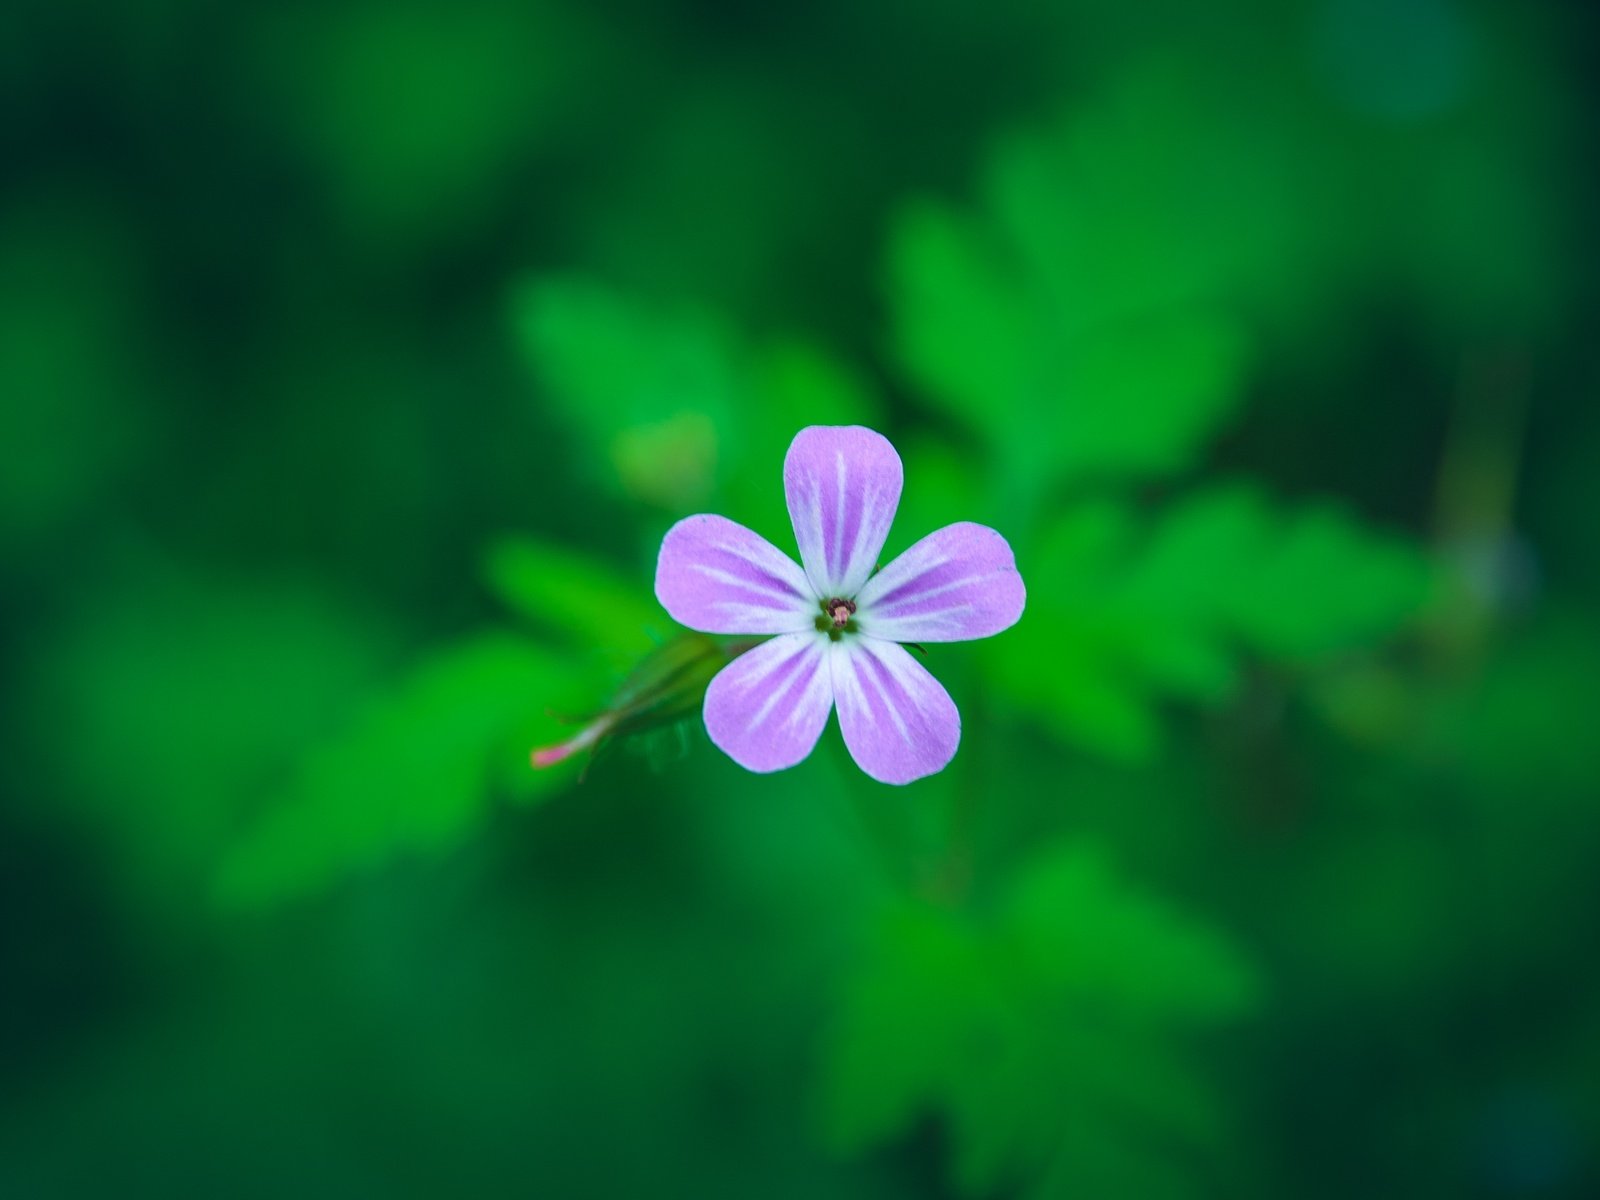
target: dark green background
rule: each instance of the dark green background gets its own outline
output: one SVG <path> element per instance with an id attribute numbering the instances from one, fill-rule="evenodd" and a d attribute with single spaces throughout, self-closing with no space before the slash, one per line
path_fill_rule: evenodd
<path id="1" fill-rule="evenodd" d="M 11 2 L 0 16 L 0 1196 L 1576 1197 L 1600 1194 L 1600 687 L 1595 22 L 1586 4 L 1393 0 L 753 5 L 404 0 L 236 5 Z M 691 720 L 538 775 L 526 755 L 593 711 L 672 626 L 650 595 L 658 539 L 680 515 L 721 511 L 793 549 L 782 506 L 781 455 L 800 426 L 855 421 L 886 432 L 906 462 L 906 493 L 889 554 L 950 519 L 990 522 L 1010 538 L 1030 593 L 1023 622 L 996 640 L 929 653 L 965 717 L 962 749 L 946 773 L 902 791 L 863 778 L 831 726 L 807 763 L 772 778 L 735 768 Z"/>

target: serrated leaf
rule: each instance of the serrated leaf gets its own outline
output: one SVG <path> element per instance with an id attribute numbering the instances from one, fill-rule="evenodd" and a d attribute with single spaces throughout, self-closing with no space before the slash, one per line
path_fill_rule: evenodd
<path id="1" fill-rule="evenodd" d="M 22 665 L 51 683 L 24 715 L 41 738 L 64 737 L 61 769 L 80 817 L 103 824 L 139 901 L 189 907 L 262 783 L 280 762 L 303 746 L 360 695 L 382 657 L 387 631 L 371 612 L 347 610 L 330 602 L 325 590 L 270 577 L 234 579 L 148 568 L 141 577 L 104 589 L 108 600 L 63 623 L 57 635 L 31 648 Z"/>
<path id="2" fill-rule="evenodd" d="M 788 525 L 772 475 L 757 470 L 764 463 L 776 470 L 795 431 L 807 424 L 874 423 L 879 413 L 875 400 L 859 379 L 814 345 L 792 338 L 751 346 L 717 316 L 691 307 L 649 304 L 584 278 L 540 278 L 527 283 L 516 296 L 513 315 L 519 339 L 545 399 L 581 439 L 597 481 L 649 504 L 679 514 L 702 507 L 719 488 L 727 487 L 751 526 L 773 536 Z"/>
<path id="3" fill-rule="evenodd" d="M 1399 630 L 1421 607 L 1430 591 L 1431 566 L 1419 552 L 1395 538 L 1368 531 L 1337 507 L 1325 505 L 1279 514 L 1256 489 L 1240 485 L 1204 489 L 1171 506 L 1144 530 L 1131 508 L 1104 503 L 1071 510 L 1046 533 L 1027 566 L 1030 578 L 1030 615 L 985 658 L 1002 684 L 1069 739 L 1120 758 L 1140 758 L 1151 753 L 1159 742 L 1159 706 L 1170 698 L 1215 705 L 1231 697 L 1246 656 L 1309 670 L 1337 655 L 1366 648 Z"/>
<path id="4" fill-rule="evenodd" d="M 573 672 L 561 659 L 517 637 L 488 633 L 428 658 L 392 692 L 376 701 L 350 729 L 310 756 L 279 798 L 239 840 L 222 862 L 217 881 L 220 900 L 231 905 L 256 905 L 297 894 L 408 851 L 436 848 L 467 834 L 495 795 L 505 793 L 512 779 L 525 794 L 549 790 L 561 781 L 554 775 L 529 772 L 526 757 L 534 716 L 555 697 L 571 693 Z"/>
<path id="5" fill-rule="evenodd" d="M 1285 661 L 1300 661 L 1330 654 L 1390 632 L 1425 601 L 1430 587 L 1430 568 L 1419 552 L 1405 543 L 1364 530 L 1336 507 L 1321 507 L 1301 513 L 1278 525 L 1276 537 L 1257 564 L 1241 563 L 1238 577 L 1242 585 L 1230 595 L 1229 618 L 1241 636 L 1264 654 Z"/>
<path id="6" fill-rule="evenodd" d="M 985 229 L 946 206 L 928 202 L 914 202 L 901 211 L 891 235 L 889 269 L 896 353 L 904 369 L 929 400 L 941 405 L 967 425 L 998 440 L 1009 422 L 1039 416 L 1045 398 L 1028 368 L 1044 331 L 1036 328 L 1021 266 L 1007 260 L 1002 246 L 985 240 Z"/>
<path id="7" fill-rule="evenodd" d="M 672 629 L 673 625 L 636 581 L 609 569 L 590 555 L 528 537 L 512 536 L 494 542 L 486 554 L 484 572 L 487 583 L 504 604 L 546 631 L 567 635 L 577 645 L 603 647 L 629 660 L 649 650 L 654 643 L 650 632 Z"/>
<path id="8" fill-rule="evenodd" d="M 1296 176 L 1284 154 L 1263 155 L 1263 142 L 1276 151 L 1272 130 L 1236 91 L 1207 89 L 1178 64 L 1150 61 L 1123 74 L 1107 91 L 1082 102 L 1034 133 L 1000 144 L 982 179 L 986 215 L 1033 268 L 1040 289 L 1051 297 L 1062 329 L 1079 333 L 1124 319 L 1231 300 L 1262 275 L 1293 275 L 1292 254 L 1302 218 L 1295 205 Z"/>
<path id="9" fill-rule="evenodd" d="M 1208 1090 L 1184 1060 L 1184 1032 L 1239 1018 L 1255 1005 L 1256 975 L 1222 933 L 1127 884 L 1094 847 L 1064 844 L 1025 869 L 995 910 L 983 918 L 927 906 L 907 906 L 887 913 L 859 974 L 849 981 L 828 1046 L 824 1082 L 825 1119 L 834 1143 L 856 1149 L 903 1132 L 921 1115 L 942 1116 L 950 1131 L 953 1174 L 964 1192 L 1043 1183 L 1056 1176 L 1094 1178 L 1104 1142 L 1137 1149 L 1160 1144 L 1201 1147 L 1217 1136 Z M 1085 1123 L 1097 1123 L 1098 1137 L 1081 1140 Z"/>
<path id="10" fill-rule="evenodd" d="M 871 960 L 851 982 L 838 1026 L 828 1047 L 824 1122 L 831 1142 L 854 1150 L 904 1131 L 928 1099 L 946 1088 L 949 1059 L 978 1003 L 985 979 L 981 947 L 973 931 L 947 914 L 910 907 L 886 913 L 872 943 Z"/>
<path id="11" fill-rule="evenodd" d="M 1016 882 L 1003 910 L 1005 923 L 1015 936 L 1017 951 L 1042 979 L 1057 979 L 1063 987 L 1091 987 L 1127 1020 L 1172 1025 L 1203 1024 L 1237 1017 L 1250 1009 L 1256 982 L 1232 946 L 1212 927 L 1180 919 L 1166 903 L 1124 885 L 1099 847 L 1069 843 L 1041 857 Z M 1159 947 L 1159 953 L 1129 954 L 1128 946 Z"/>
<path id="12" fill-rule="evenodd" d="M 1216 311 L 1198 309 L 1109 323 L 1063 350 L 1048 422 L 1032 436 L 1048 439 L 1054 451 L 1054 469 L 1059 475 L 1073 479 L 1101 475 L 1165 475 L 1184 469 L 1203 442 L 1236 409 L 1247 359 L 1248 342 L 1239 322 Z"/>
<path id="13" fill-rule="evenodd" d="M 707 498 L 715 483 L 724 439 L 740 406 L 748 401 L 742 353 L 729 330 L 708 314 L 699 311 L 658 309 L 635 302 L 593 281 L 577 278 L 544 278 L 526 285 L 517 296 L 513 314 L 521 343 L 548 402 L 595 452 L 594 474 L 639 499 L 668 508 L 682 508 Z"/>
<path id="14" fill-rule="evenodd" d="M 1036 290 L 1025 262 L 1009 261 L 951 212 L 921 207 L 905 219 L 892 246 L 898 357 L 925 394 L 1004 451 L 1012 462 L 1040 480 L 1161 475 L 1181 469 L 1237 405 L 1249 343 L 1239 322 L 1217 306 L 1201 305 L 1122 317 L 1074 330 L 1061 324 L 1050 298 Z"/>
<path id="15" fill-rule="evenodd" d="M 1242 193 L 1263 208 L 1251 214 L 1236 188 L 1217 187 L 1210 142 L 1195 133 L 1209 128 L 1170 80 L 1144 80 L 1044 132 L 1004 145 L 989 166 L 980 203 L 967 213 L 921 201 L 904 210 L 891 240 L 890 271 L 897 357 L 923 393 L 1001 449 L 1009 468 L 1036 481 L 1168 475 L 1186 466 L 1239 402 L 1250 343 L 1231 303 L 1285 237 L 1276 188 Z"/>

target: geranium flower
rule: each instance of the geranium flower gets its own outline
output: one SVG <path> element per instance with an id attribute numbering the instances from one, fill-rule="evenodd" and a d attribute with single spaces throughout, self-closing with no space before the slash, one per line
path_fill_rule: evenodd
<path id="1" fill-rule="evenodd" d="M 783 486 L 804 569 L 752 530 L 721 516 L 704 514 L 683 518 L 665 534 L 658 561 L 655 594 L 673 618 L 692 629 L 714 634 L 777 635 L 736 658 L 710 681 L 702 711 L 711 740 L 740 765 L 759 773 L 795 766 L 811 752 L 835 706 L 846 747 L 866 774 L 885 783 L 903 784 L 939 771 L 952 759 L 960 740 L 960 716 L 946 690 L 900 643 L 955 642 L 987 637 L 1014 625 L 1025 607 L 1025 588 L 1006 540 L 991 528 L 964 521 L 924 537 L 881 570 L 874 570 L 900 500 L 904 473 L 899 456 L 886 438 L 867 428 L 814 426 L 799 431 L 785 457 Z"/>

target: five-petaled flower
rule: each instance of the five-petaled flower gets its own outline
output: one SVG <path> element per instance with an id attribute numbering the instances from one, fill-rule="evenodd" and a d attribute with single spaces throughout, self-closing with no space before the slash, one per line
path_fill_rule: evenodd
<path id="1" fill-rule="evenodd" d="M 674 620 L 706 633 L 778 635 L 739 656 L 711 680 L 702 711 L 711 740 L 752 772 L 770 772 L 793 766 L 811 753 L 835 705 L 846 746 L 859 766 L 877 781 L 903 784 L 939 771 L 952 759 L 960 739 L 960 715 L 946 691 L 900 644 L 966 641 L 989 636 L 1014 625 L 1025 607 L 1025 589 L 1007 541 L 993 529 L 966 521 L 939 529 L 874 571 L 901 497 L 903 472 L 899 455 L 882 435 L 860 426 L 812 426 L 797 433 L 785 458 L 783 484 L 804 570 L 757 533 L 721 516 L 702 514 L 682 519 L 667 532 L 660 551 L 654 590 Z"/>

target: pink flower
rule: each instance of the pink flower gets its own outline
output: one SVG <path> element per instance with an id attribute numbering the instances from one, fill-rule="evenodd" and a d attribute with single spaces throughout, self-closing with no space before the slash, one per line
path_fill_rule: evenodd
<path id="1" fill-rule="evenodd" d="M 899 644 L 964 641 L 990 636 L 1015 624 L 1025 607 L 1025 589 L 1007 541 L 988 527 L 966 522 L 950 525 L 923 538 L 881 570 L 874 570 L 900 500 L 904 472 L 898 454 L 883 436 L 860 426 L 813 426 L 799 431 L 786 454 L 783 485 L 804 569 L 754 532 L 721 516 L 702 514 L 682 519 L 667 532 L 659 554 L 655 591 L 674 620 L 706 633 L 777 635 L 737 658 L 713 677 L 704 697 L 703 716 L 711 740 L 744 768 L 761 773 L 794 766 L 812 751 L 835 705 L 846 746 L 859 766 L 874 779 L 900 785 L 939 771 L 952 759 L 960 739 L 960 715 L 944 687 Z"/>

